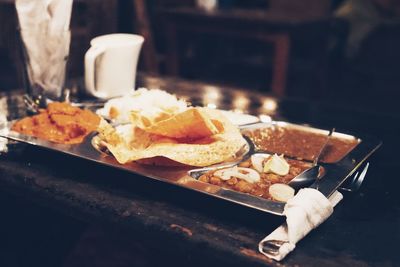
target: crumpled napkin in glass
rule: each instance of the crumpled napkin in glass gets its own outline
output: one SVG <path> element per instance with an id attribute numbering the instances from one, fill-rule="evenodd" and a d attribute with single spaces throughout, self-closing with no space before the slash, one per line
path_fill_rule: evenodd
<path id="1" fill-rule="evenodd" d="M 30 85 L 38 88 L 38 90 L 45 90 L 49 91 L 50 95 L 61 96 L 61 90 L 65 79 L 66 61 L 69 54 L 70 39 L 71 35 L 69 29 L 73 0 L 16 0 L 15 4 L 18 16 L 20 33 L 26 53 L 27 74 L 29 79 Z"/>

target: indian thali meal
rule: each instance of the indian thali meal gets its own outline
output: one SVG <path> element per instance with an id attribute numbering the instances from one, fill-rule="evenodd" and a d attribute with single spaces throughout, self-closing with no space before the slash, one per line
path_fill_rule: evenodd
<path id="1" fill-rule="evenodd" d="M 13 131 L 62 144 L 80 144 L 90 132 L 97 131 L 98 135 L 94 137 L 98 145 L 112 154 L 118 163 L 125 164 L 132 162 L 154 166 L 188 166 L 203 167 L 225 162 L 235 158 L 236 153 L 248 145 L 239 128 L 235 125 L 219 110 L 201 107 L 192 107 L 186 102 L 164 91 L 141 88 L 129 95 L 112 99 L 106 102 L 103 108 L 96 111 L 97 115 L 90 111 L 74 107 L 67 103 L 52 102 L 46 109 L 41 110 L 39 114 L 19 120 L 12 127 Z M 326 138 L 324 134 L 316 134 L 288 127 L 272 126 L 243 132 L 255 143 L 256 147 L 272 153 L 257 153 L 233 167 L 226 168 L 220 167 L 202 174 L 197 180 L 263 198 L 284 202 L 293 197 L 295 190 L 287 184 L 296 176 L 311 167 L 311 162 Z M 332 138 L 329 144 L 331 148 L 322 160 L 326 162 L 335 162 L 357 145 L 357 141 Z"/>

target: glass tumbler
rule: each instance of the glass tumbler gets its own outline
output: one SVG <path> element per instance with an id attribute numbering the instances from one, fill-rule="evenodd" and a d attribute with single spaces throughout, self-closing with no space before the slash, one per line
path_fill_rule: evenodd
<path id="1" fill-rule="evenodd" d="M 30 30 L 19 29 L 19 39 L 22 52 L 24 84 L 27 94 L 34 102 L 40 106 L 45 106 L 48 101 L 60 101 L 62 97 L 65 81 L 71 34 L 70 30 L 51 34 L 45 30 Z"/>

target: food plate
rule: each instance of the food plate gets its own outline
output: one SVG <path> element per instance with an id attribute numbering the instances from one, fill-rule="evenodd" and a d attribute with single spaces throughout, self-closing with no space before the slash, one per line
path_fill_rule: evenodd
<path id="1" fill-rule="evenodd" d="M 96 143 L 95 137 L 97 133 L 93 133 L 87 136 L 82 143 L 73 145 L 58 144 L 43 140 L 34 137 L 23 135 L 10 130 L 13 122 L 9 122 L 0 126 L 0 136 L 70 155 L 104 165 L 110 166 L 116 169 L 122 170 L 156 180 L 177 185 L 192 190 L 196 191 L 221 199 L 232 202 L 251 208 L 277 215 L 283 215 L 284 203 L 236 191 L 217 185 L 203 182 L 198 180 L 198 173 L 204 173 L 204 171 L 235 164 L 235 161 L 227 162 L 205 168 L 183 167 L 170 167 L 152 166 L 140 164 L 134 162 L 126 164 L 120 164 L 111 156 L 106 153 L 102 153 Z M 318 190 L 328 197 L 348 178 L 353 175 L 358 168 L 380 147 L 381 142 L 373 137 L 338 133 L 336 132 L 333 136 L 340 140 L 350 140 L 354 145 L 334 161 L 330 160 L 322 161 L 321 164 L 324 169 L 324 175 L 318 183 Z M 303 133 L 307 133 L 314 139 L 313 134 L 321 136 L 326 136 L 329 131 L 313 127 L 300 125 L 279 121 L 273 121 L 266 123 L 256 123 L 247 125 L 240 127 L 243 134 L 251 139 L 256 146 L 256 150 L 263 151 L 267 150 L 262 147 L 262 140 L 256 138 L 254 133 L 276 129 L 287 131 L 289 135 L 294 132 L 298 131 Z M 243 149 L 237 153 L 236 161 L 241 161 L 249 157 L 250 146 Z M 306 155 L 302 160 L 311 162 L 313 160 Z M 274 153 L 282 153 L 275 146 L 274 151 L 266 151 Z M 299 157 L 295 155 L 290 155 L 290 150 L 288 155 L 298 159 Z M 309 187 L 315 187 L 314 183 Z M 282 146 L 285 148 L 289 146 Z"/>

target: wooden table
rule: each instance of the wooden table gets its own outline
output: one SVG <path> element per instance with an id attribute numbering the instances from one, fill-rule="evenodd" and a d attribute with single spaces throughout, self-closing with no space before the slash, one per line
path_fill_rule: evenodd
<path id="1" fill-rule="evenodd" d="M 296 44 L 300 39 L 304 42 L 308 42 L 306 50 L 312 51 L 309 61 L 315 61 L 322 60 L 326 55 L 326 47 L 327 37 L 330 31 L 330 27 L 335 19 L 324 16 L 314 16 L 302 13 L 280 12 L 264 10 L 219 9 L 211 11 L 206 11 L 196 8 L 185 7 L 181 8 L 174 8 L 162 9 L 158 12 L 163 18 L 166 31 L 167 52 L 166 65 L 168 74 L 173 75 L 178 75 L 180 71 L 179 57 L 182 53 L 179 41 L 180 37 L 183 33 L 188 33 L 198 35 L 211 34 L 221 37 L 233 37 L 247 40 L 250 42 L 258 41 L 267 45 L 272 44 L 274 48 L 271 90 L 274 95 L 281 97 L 287 94 L 287 88 L 288 70 L 290 59 L 291 46 Z"/>
<path id="2" fill-rule="evenodd" d="M 364 185 L 359 192 L 345 195 L 344 200 L 337 206 L 333 215 L 322 225 L 297 244 L 297 249 L 279 264 L 257 253 L 257 242 L 282 222 L 279 218 L 179 188 L 84 161 L 26 145 L 10 144 L 8 152 L 0 154 L 0 197 L 6 195 L 18 200 L 19 206 L 13 206 L 14 201 L 2 202 L 2 219 L 0 223 L 0 232 L 5 251 L 13 244 L 20 246 L 31 244 L 28 250 L 19 250 L 14 253 L 20 258 L 26 258 L 28 251 L 34 251 L 39 260 L 30 259 L 30 263 L 45 266 L 45 258 L 53 256 L 46 250 L 41 249 L 41 236 L 53 234 L 54 221 L 40 218 L 44 214 L 53 212 L 62 217 L 59 221 L 75 220 L 87 224 L 101 224 L 108 228 L 118 229 L 127 239 L 134 240 L 143 246 L 151 248 L 149 254 L 153 264 L 192 266 L 395 266 L 400 264 L 398 249 L 400 213 L 400 201 L 398 171 L 398 155 L 400 124 L 400 114 L 386 114 L 359 110 L 336 103 L 318 103 L 276 99 L 263 95 L 205 84 L 173 79 L 146 76 L 140 75 L 140 85 L 165 89 L 185 98 L 195 104 L 213 104 L 226 109 L 241 109 L 248 113 L 269 115 L 274 118 L 301 123 L 308 123 L 325 128 L 335 127 L 339 131 L 351 131 L 379 136 L 385 144 L 370 160 L 371 166 Z M 20 93 L 16 91 L 0 95 L 0 107 L 2 114 L 7 114 L 10 119 L 23 114 L 23 104 Z M 23 213 L 23 206 L 37 205 L 44 209 L 34 225 L 32 221 L 13 221 L 11 214 Z M 68 224 L 52 238 L 59 239 L 63 232 L 69 233 L 74 224 Z M 36 239 L 30 240 L 27 235 L 17 235 L 21 232 L 26 233 L 37 232 Z"/>

